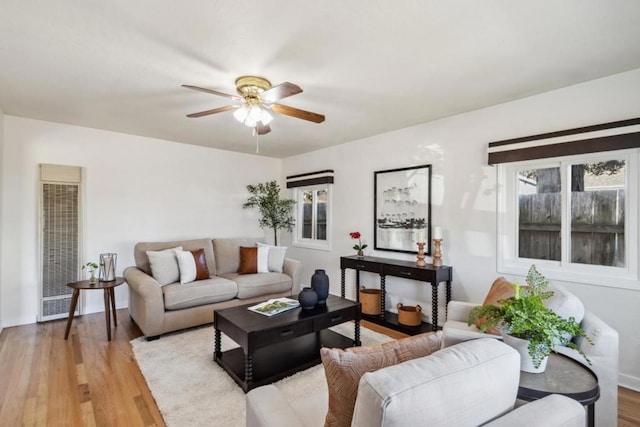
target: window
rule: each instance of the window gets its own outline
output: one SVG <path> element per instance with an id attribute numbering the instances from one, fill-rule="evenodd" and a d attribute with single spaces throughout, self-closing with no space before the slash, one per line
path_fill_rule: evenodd
<path id="1" fill-rule="evenodd" d="M 638 253 L 637 249 L 638 217 L 638 161 L 640 149 L 632 149 L 549 159 L 525 161 L 498 165 L 499 204 L 498 209 L 498 270 L 503 273 L 524 274 L 531 264 L 544 265 L 545 274 L 552 279 L 634 288 L 638 288 Z"/>
<path id="2" fill-rule="evenodd" d="M 330 250 L 330 185 L 324 184 L 300 187 L 295 188 L 295 200 L 297 201 L 296 230 L 293 244 L 296 246 L 318 249 Z"/>

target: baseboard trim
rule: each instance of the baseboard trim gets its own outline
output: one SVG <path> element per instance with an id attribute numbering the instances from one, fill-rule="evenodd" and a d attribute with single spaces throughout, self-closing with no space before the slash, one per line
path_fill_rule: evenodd
<path id="1" fill-rule="evenodd" d="M 619 380 L 618 379 L 619 386 L 633 390 L 640 393 L 640 378 L 628 375 L 622 374 L 618 374 Z"/>

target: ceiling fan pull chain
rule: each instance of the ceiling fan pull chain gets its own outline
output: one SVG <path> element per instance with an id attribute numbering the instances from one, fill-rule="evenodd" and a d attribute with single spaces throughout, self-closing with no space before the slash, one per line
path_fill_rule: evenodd
<path id="1" fill-rule="evenodd" d="M 254 132 L 256 136 L 256 154 L 260 153 L 259 152 L 259 137 L 260 135 L 256 127 L 255 129 L 254 127 Z"/>

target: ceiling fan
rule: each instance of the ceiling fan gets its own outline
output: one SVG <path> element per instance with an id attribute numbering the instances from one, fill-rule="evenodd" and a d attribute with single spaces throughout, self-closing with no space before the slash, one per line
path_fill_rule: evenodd
<path id="1" fill-rule="evenodd" d="M 187 115 L 190 119 L 228 111 L 235 110 L 233 114 L 238 121 L 254 129 L 254 134 L 261 135 L 271 132 L 270 124 L 272 117 L 270 111 L 321 124 L 325 119 L 324 115 L 319 114 L 276 103 L 277 101 L 302 92 L 301 88 L 295 84 L 287 82 L 274 86 L 265 78 L 254 76 L 241 76 L 235 80 L 237 95 L 233 95 L 206 88 L 188 85 L 181 85 L 186 88 L 225 97 L 242 103 L 235 105 L 230 105 Z"/>

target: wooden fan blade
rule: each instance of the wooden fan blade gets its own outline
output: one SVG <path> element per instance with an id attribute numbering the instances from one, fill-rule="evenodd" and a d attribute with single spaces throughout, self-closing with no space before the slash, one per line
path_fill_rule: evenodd
<path id="1" fill-rule="evenodd" d="M 188 114 L 187 117 L 192 118 L 196 118 L 209 115 L 227 111 L 239 108 L 239 106 L 229 105 L 230 106 L 226 106 L 213 109 L 200 112 L 196 113 Z"/>
<path id="2" fill-rule="evenodd" d="M 262 100 L 266 102 L 272 102 L 303 92 L 302 88 L 292 83 L 286 82 L 279 85 L 273 87 L 267 90 L 259 95 Z"/>
<path id="3" fill-rule="evenodd" d="M 205 88 L 195 86 L 187 85 L 180 85 L 183 87 L 194 90 L 203 92 L 220 96 L 236 100 L 241 100 L 243 99 L 235 95 L 228 94 Z"/>
<path id="4" fill-rule="evenodd" d="M 321 123 L 325 121 L 325 116 L 320 114 L 315 113 L 299 109 L 292 107 L 279 104 L 271 104 L 271 109 L 276 112 L 282 114 L 316 123 Z"/>
<path id="5" fill-rule="evenodd" d="M 260 120 L 256 125 L 256 128 L 255 128 L 258 135 L 263 135 L 269 133 L 271 130 L 270 126 L 268 124 L 264 125 Z"/>

